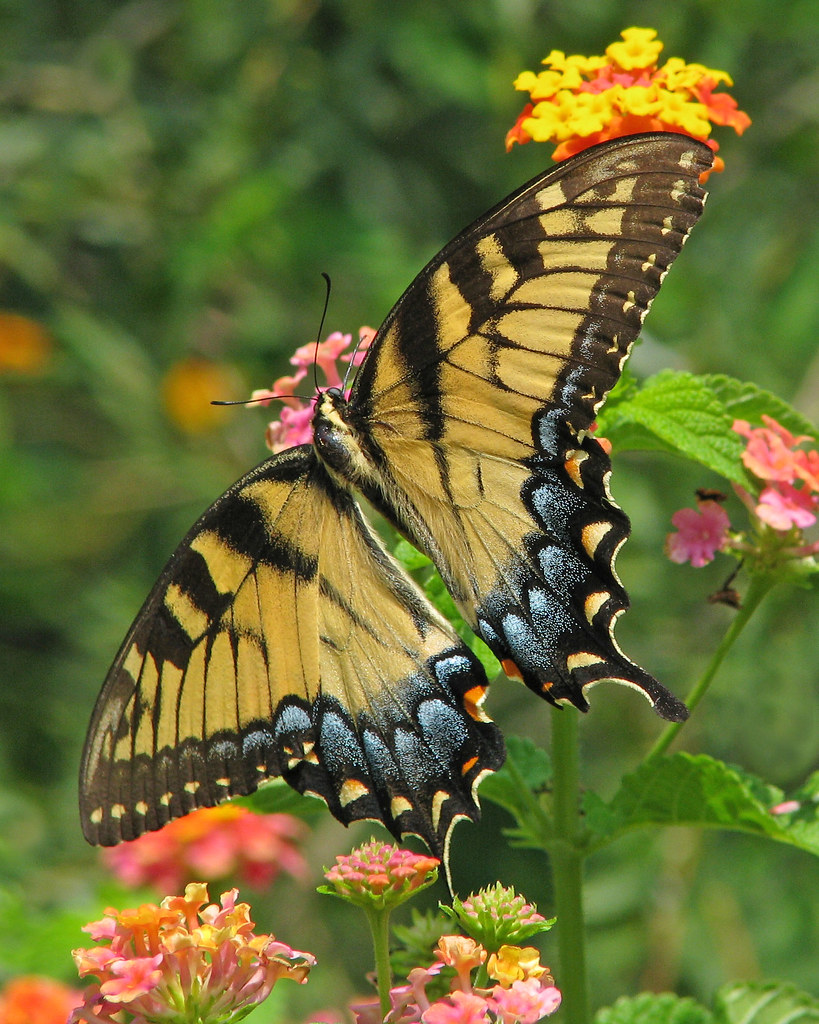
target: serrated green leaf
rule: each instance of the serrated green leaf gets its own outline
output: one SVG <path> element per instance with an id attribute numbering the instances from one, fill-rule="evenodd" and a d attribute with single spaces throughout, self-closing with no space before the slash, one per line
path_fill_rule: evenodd
<path id="1" fill-rule="evenodd" d="M 711 374 L 701 378 L 724 405 L 731 417 L 748 420 L 753 425 L 760 425 L 763 414 L 773 418 L 793 434 L 805 434 L 819 441 L 819 429 L 815 425 L 782 399 L 750 382 L 738 380 L 725 375 Z"/>
<path id="2" fill-rule="evenodd" d="M 690 998 L 682 998 L 670 993 L 642 993 L 638 996 L 620 998 L 613 1006 L 604 1008 L 598 1011 L 594 1019 L 595 1024 L 711 1024 L 714 1016 L 708 1009 Z"/>
<path id="3" fill-rule="evenodd" d="M 714 827 L 766 836 L 819 855 L 819 817 L 815 801 L 803 803 L 793 814 L 774 814 L 770 810 L 784 801 L 782 791 L 752 776 L 707 755 L 677 753 L 667 758 L 651 761 L 623 778 L 620 788 L 611 801 L 606 802 L 594 793 L 587 793 L 584 802 L 587 826 L 592 834 L 592 846 L 603 845 L 619 834 L 634 828 L 672 824 Z"/>
<path id="4" fill-rule="evenodd" d="M 819 1020 L 819 1000 L 790 984 L 781 982 L 745 982 L 727 985 L 718 990 L 715 997 L 715 1024 L 816 1024 Z"/>
<path id="5" fill-rule="evenodd" d="M 740 458 L 744 442 L 731 428 L 733 418 L 705 378 L 682 372 L 665 371 L 648 379 L 639 390 L 603 409 L 598 420 L 600 433 L 608 438 L 617 449 L 632 447 L 659 449 L 691 459 L 736 482 L 748 483 Z"/>

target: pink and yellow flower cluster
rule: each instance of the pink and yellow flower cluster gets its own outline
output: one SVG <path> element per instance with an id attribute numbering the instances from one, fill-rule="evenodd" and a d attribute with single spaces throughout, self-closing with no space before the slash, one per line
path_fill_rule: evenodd
<path id="1" fill-rule="evenodd" d="M 758 493 L 754 495 L 736 484 L 735 491 L 759 525 L 761 541 L 756 545 L 731 532 L 729 518 L 719 501 L 707 496 L 699 499 L 697 509 L 681 509 L 671 517 L 677 532 L 668 536 L 665 548 L 671 560 L 680 563 L 690 561 L 694 567 L 701 567 L 712 561 L 717 551 L 733 550 L 750 558 L 803 558 L 819 553 L 819 542 L 806 543 L 800 532 L 816 524 L 819 513 L 819 450 L 799 447 L 815 440 L 807 435 L 794 435 L 770 416 L 762 415 L 763 426 L 753 428 L 746 420 L 734 420 L 733 430 L 747 440 L 741 457 L 744 465 L 758 481 Z M 766 535 L 771 542 L 764 543 Z"/>
<path id="2" fill-rule="evenodd" d="M 497 953 L 490 953 L 472 938 L 456 935 L 445 935 L 438 941 L 435 961 L 427 968 L 417 968 L 410 972 L 407 984 L 393 988 L 390 993 L 392 1008 L 385 1021 L 403 1024 L 489 1024 L 494 1021 L 506 1024 L 534 1024 L 555 1011 L 560 1004 L 561 996 L 547 967 L 541 965 L 538 951 L 533 947 L 501 946 Z M 379 1024 L 382 1020 L 377 1002 L 352 1006 L 358 1024 Z M 427 992 L 430 983 L 437 987 L 441 973 L 450 976 L 449 991 L 436 997 Z M 482 968 L 490 984 L 478 987 L 472 973 Z"/>
<path id="3" fill-rule="evenodd" d="M 728 93 L 716 91 L 721 84 L 733 84 L 727 73 L 672 57 L 659 67 L 658 61 L 663 45 L 654 29 L 632 27 L 621 32 L 621 40 L 608 46 L 603 56 L 568 55 L 555 49 L 542 61 L 547 69 L 538 73 L 523 71 L 514 82 L 516 90 L 530 93 L 530 100 L 507 135 L 507 148 L 530 141 L 558 143 L 552 158 L 559 161 L 602 141 L 649 131 L 668 131 L 686 134 L 707 143 L 716 153 L 719 145 L 709 137 L 713 125 L 731 126 L 740 135 L 751 122 Z M 717 157 L 714 170 L 722 170 L 723 162 Z"/>
<path id="4" fill-rule="evenodd" d="M 209 904 L 206 885 L 193 882 L 186 887 L 184 896 L 167 896 L 160 905 L 146 904 L 132 910 L 107 910 L 104 918 L 84 928 L 98 945 L 72 951 L 80 976 L 98 978 L 86 988 L 84 1004 L 73 1011 L 68 1024 L 120 1024 L 124 1019 L 145 1024 L 156 1022 L 193 1022 L 200 1024 L 230 1024 L 243 1018 L 256 1005 L 264 1000 L 281 977 L 303 983 L 316 961 L 312 954 L 296 951 L 268 934 L 254 934 L 247 903 L 236 903 L 237 889 L 222 894 L 221 905 Z"/>

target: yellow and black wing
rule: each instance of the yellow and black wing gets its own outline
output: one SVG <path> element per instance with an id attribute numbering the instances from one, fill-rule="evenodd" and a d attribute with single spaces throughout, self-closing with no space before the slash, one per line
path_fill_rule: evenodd
<path id="1" fill-rule="evenodd" d="M 83 755 L 80 786 L 82 826 L 88 841 L 108 845 L 136 837 L 194 809 L 253 791 L 265 779 L 279 775 L 298 790 L 321 796 L 340 821 L 381 819 L 394 834 L 419 833 L 439 855 L 456 818 L 478 815 L 474 792 L 482 772 L 498 768 L 504 757 L 501 736 L 480 709 L 487 679 L 479 662 L 387 553 L 362 516 L 350 492 L 333 481 L 308 445 L 269 459 L 233 486 L 201 517 L 174 554 L 138 616 L 111 669 L 96 706 Z"/>
<path id="2" fill-rule="evenodd" d="M 432 558 L 466 620 L 512 673 L 546 699 L 587 708 L 584 690 L 601 679 L 614 679 L 642 690 L 663 717 L 678 721 L 687 709 L 658 682 L 624 656 L 614 641 L 613 624 L 629 602 L 614 569 L 614 557 L 629 532 L 628 520 L 609 495 L 609 456 L 587 432 L 619 372 L 664 277 L 702 211 L 704 196 L 698 179 L 713 163 L 710 149 L 682 135 L 658 134 L 621 139 L 590 149 L 523 187 L 456 238 L 419 275 L 386 320 L 354 384 L 348 415 L 379 478 L 366 495 Z"/>
<path id="3" fill-rule="evenodd" d="M 616 648 L 612 626 L 628 601 L 614 570 L 614 556 L 628 534 L 628 521 L 608 494 L 609 459 L 587 431 L 619 372 L 659 284 L 703 208 L 698 176 L 712 164 L 709 149 L 681 135 L 655 135 L 618 140 L 590 150 L 531 182 L 459 235 L 419 275 L 380 328 L 346 403 L 339 392 L 324 392 L 315 406 L 315 443 L 271 458 L 228 490 L 194 526 L 165 569 L 122 646 L 94 710 L 81 768 L 81 811 L 86 838 L 106 845 L 130 838 L 200 806 L 251 791 L 266 778 L 280 775 L 298 790 L 318 794 L 341 821 L 378 818 L 397 836 L 415 832 L 440 854 L 456 818 L 477 816 L 476 783 L 504 760 L 500 734 L 481 709 L 487 681 L 479 662 L 385 551 L 362 516 L 352 492 L 355 486 L 434 561 L 465 618 L 513 673 L 548 700 L 586 707 L 583 689 L 605 677 L 634 685 L 669 719 L 684 718 L 685 707 Z"/>

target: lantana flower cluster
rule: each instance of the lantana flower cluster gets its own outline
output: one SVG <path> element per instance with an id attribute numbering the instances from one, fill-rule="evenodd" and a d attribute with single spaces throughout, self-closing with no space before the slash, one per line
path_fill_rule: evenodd
<path id="1" fill-rule="evenodd" d="M 106 865 L 122 883 L 129 887 L 150 886 L 161 893 L 177 891 L 191 879 L 221 880 L 229 877 L 257 889 L 268 887 L 282 870 L 297 878 L 305 878 L 308 866 L 297 845 L 306 833 L 306 825 L 287 813 L 257 814 L 240 805 L 227 803 L 213 808 L 202 808 L 167 824 L 159 831 L 147 833 L 134 840 L 103 850 L 102 856 Z"/>
<path id="2" fill-rule="evenodd" d="M 435 961 L 428 967 L 415 969 L 409 973 L 407 983 L 393 988 L 390 993 L 392 1008 L 385 1020 L 391 1024 L 486 1024 L 491 1021 L 506 1024 L 533 1024 L 554 1012 L 560 1004 L 561 996 L 548 969 L 540 963 L 539 954 L 536 948 L 504 945 L 494 954 L 470 937 L 444 934 L 438 942 Z M 371 1002 L 352 1006 L 357 1024 L 381 1024 L 379 1004 Z M 428 993 L 428 987 L 438 988 L 441 973 L 451 976 L 447 994 L 435 996 Z M 473 976 L 482 968 L 488 983 L 479 986 Z"/>
<path id="3" fill-rule="evenodd" d="M 325 871 L 325 878 L 332 884 L 320 888 L 320 892 L 340 896 L 352 904 L 369 909 L 393 909 L 410 897 L 435 882 L 440 861 L 432 856 L 415 853 L 375 839 L 370 840 L 347 855 L 337 855 L 335 865 Z"/>
<path id="4" fill-rule="evenodd" d="M 455 896 L 451 908 L 442 905 L 441 910 L 460 924 L 463 930 L 492 950 L 512 942 L 518 943 L 552 927 L 556 919 L 547 920 L 538 912 L 536 906 L 527 902 L 525 898 L 510 887 L 504 887 L 499 882 L 492 886 L 484 888 L 462 900 Z"/>
<path id="5" fill-rule="evenodd" d="M 805 558 L 819 553 L 819 542 L 808 543 L 801 533 L 816 523 L 819 512 L 819 450 L 798 447 L 814 440 L 809 435 L 794 435 L 770 416 L 762 415 L 763 427 L 753 427 L 745 420 L 734 420 L 733 429 L 748 441 L 742 455 L 742 463 L 759 482 L 758 494 L 753 495 L 736 484 L 734 489 L 751 514 L 758 537 L 755 543 L 749 542 L 743 534 L 732 531 L 729 517 L 716 496 L 704 494 L 699 497 L 697 507 L 679 510 L 671 517 L 677 532 L 667 536 L 666 550 L 670 560 L 679 563 L 690 562 L 695 567 L 701 567 L 712 561 L 718 551 L 733 552 L 758 560 Z"/>
<path id="6" fill-rule="evenodd" d="M 96 976 L 97 980 L 86 989 L 84 1004 L 73 1011 L 68 1024 L 121 1024 L 124 1020 L 140 1024 L 229 1024 L 240 1020 L 269 995 L 276 982 L 284 977 L 303 984 L 316 961 L 312 954 L 294 950 L 267 934 L 254 934 L 247 903 L 236 903 L 237 889 L 222 894 L 220 905 L 210 904 L 205 883 L 190 883 L 182 896 L 168 896 L 159 905 L 145 904 L 131 910 L 108 909 L 103 919 L 84 927 L 98 945 L 72 951 L 80 977 Z"/>
<path id="7" fill-rule="evenodd" d="M 325 384 L 318 389 L 341 388 L 345 398 L 349 398 L 350 388 L 346 388 L 337 361 L 345 362 L 355 367 L 360 366 L 376 333 L 371 327 L 360 327 L 358 344 L 352 352 L 348 351 L 353 336 L 336 331 L 330 334 L 323 342 L 301 346 L 289 360 L 296 368 L 295 374 L 283 376 L 274 381 L 271 388 L 257 390 L 252 393 L 252 400 L 265 405 L 278 398 L 284 403 L 279 419 L 269 423 L 266 434 L 266 444 L 275 454 L 296 445 L 312 442 L 313 400 L 295 395 L 295 390 L 316 366 L 325 376 Z"/>
<path id="8" fill-rule="evenodd" d="M 654 29 L 631 27 L 621 32 L 621 41 L 610 44 L 602 56 L 569 55 L 554 49 L 542 62 L 547 69 L 538 73 L 523 71 L 515 81 L 515 88 L 531 96 L 506 139 L 507 148 L 530 141 L 558 143 L 552 159 L 561 160 L 603 141 L 648 131 L 669 131 L 685 134 L 705 142 L 715 153 L 719 145 L 709 137 L 713 125 L 731 126 L 740 135 L 751 121 L 728 93 L 716 91 L 721 84 L 733 85 L 729 74 L 672 56 L 661 66 L 657 63 L 663 46 Z M 723 170 L 723 161 L 717 157 L 713 170 Z"/>

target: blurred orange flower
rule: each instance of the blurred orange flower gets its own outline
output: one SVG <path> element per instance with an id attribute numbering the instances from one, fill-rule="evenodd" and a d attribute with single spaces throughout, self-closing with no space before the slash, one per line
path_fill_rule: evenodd
<path id="1" fill-rule="evenodd" d="M 82 1004 L 83 997 L 81 992 L 57 981 L 43 976 L 32 975 L 18 977 L 8 982 L 0 992 L 0 1024 L 65 1024 L 66 1019 L 74 1009 Z"/>
<path id="2" fill-rule="evenodd" d="M 24 315 L 6 311 L 0 311 L 0 372 L 37 373 L 43 370 L 49 359 L 53 348 L 51 337 L 42 324 Z"/>
<path id="3" fill-rule="evenodd" d="M 214 362 L 199 356 L 191 356 L 172 365 L 165 376 L 162 386 L 162 396 L 166 412 L 173 423 L 187 434 L 199 434 L 215 428 L 224 422 L 225 410 L 210 404 L 215 399 L 224 400 L 233 398 L 240 391 L 236 371 L 227 364 Z"/>

